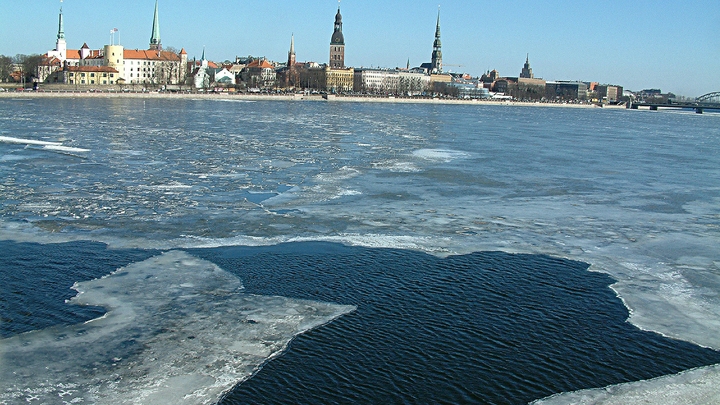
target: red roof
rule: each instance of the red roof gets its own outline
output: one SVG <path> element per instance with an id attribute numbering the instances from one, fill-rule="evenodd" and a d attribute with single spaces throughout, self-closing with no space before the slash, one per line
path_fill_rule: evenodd
<path id="1" fill-rule="evenodd" d="M 120 73 L 116 69 L 106 66 L 68 66 L 67 70 L 71 72 L 99 72 L 116 73 Z"/>
<path id="2" fill-rule="evenodd" d="M 139 59 L 143 60 L 166 61 L 180 61 L 180 56 L 174 53 L 166 51 L 146 50 L 132 50 L 124 49 L 124 59 Z"/>
<path id="3" fill-rule="evenodd" d="M 39 64 L 41 66 L 61 66 L 62 64 L 60 60 L 58 58 L 54 57 L 48 57 L 45 54 Z"/>
<path id="4" fill-rule="evenodd" d="M 273 65 L 268 62 L 264 59 L 253 60 L 248 66 L 249 68 L 256 67 L 264 68 L 273 69 Z"/>

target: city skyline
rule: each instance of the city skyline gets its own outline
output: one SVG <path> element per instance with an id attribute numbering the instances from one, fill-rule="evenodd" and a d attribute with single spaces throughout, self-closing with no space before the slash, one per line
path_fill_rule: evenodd
<path id="1" fill-rule="evenodd" d="M 707 32 L 720 20 L 720 3 L 702 0 L 691 2 L 670 1 L 606 2 L 597 4 L 559 0 L 537 4 L 521 1 L 489 3 L 440 1 L 444 70 L 479 76 L 487 70 L 497 69 L 502 76 L 518 76 L 527 56 L 536 76 L 549 80 L 577 80 L 616 84 L 635 91 L 647 88 L 659 88 L 666 92 L 692 97 L 720 89 L 720 40 Z M 217 10 L 195 0 L 159 1 L 159 12 L 162 46 L 186 49 L 190 58 L 200 58 L 204 46 L 208 59 L 219 61 L 247 55 L 264 56 L 271 60 L 285 61 L 293 34 L 298 61 L 328 62 L 328 49 L 338 2 L 333 0 L 314 0 L 301 3 L 283 2 L 270 9 L 256 7 L 248 1 L 233 2 L 233 9 Z M 411 67 L 430 62 L 439 2 L 424 1 L 392 2 L 345 0 L 340 4 L 346 45 L 345 64 L 354 67 L 404 67 L 409 60 Z M 110 43 L 110 30 L 117 27 L 116 41 L 130 49 L 148 49 L 151 32 L 155 0 L 127 0 L 123 8 L 107 7 L 90 0 L 66 0 L 62 3 L 67 47 L 78 50 L 85 42 L 94 50 Z M 59 0 L 35 0 L 31 5 L 7 4 L 0 20 L 0 55 L 44 53 L 55 46 Z M 33 18 L 12 18 L 24 14 Z"/>

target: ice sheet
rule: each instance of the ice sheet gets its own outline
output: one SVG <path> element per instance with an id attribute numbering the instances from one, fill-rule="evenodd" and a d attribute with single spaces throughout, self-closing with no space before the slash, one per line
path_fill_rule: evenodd
<path id="1" fill-rule="evenodd" d="M 293 337 L 351 311 L 355 307 L 275 297 L 245 294 L 238 279 L 214 265 L 180 251 L 171 251 L 159 256 L 131 265 L 103 278 L 75 284 L 78 295 L 71 300 L 72 304 L 104 306 L 108 311 L 103 317 L 78 325 L 30 332 L 0 341 L 0 403 L 38 402 L 43 403 L 149 404 L 191 404 L 214 403 L 224 391 L 250 376 L 266 361 L 282 352 Z"/>
<path id="2" fill-rule="evenodd" d="M 646 404 L 669 405 L 715 405 L 720 403 L 720 365 L 689 370 L 672 376 L 667 376 L 639 382 L 615 385 L 599 389 L 592 389 L 560 394 L 532 402 L 531 405 L 629 405 Z"/>
<path id="3" fill-rule="evenodd" d="M 55 151 L 73 153 L 80 153 L 89 152 L 90 150 L 88 149 L 72 147 L 63 146 L 59 145 L 46 145 L 42 148 L 45 149 Z"/>
<path id="4" fill-rule="evenodd" d="M 436 160 L 440 161 L 449 162 L 453 160 L 463 158 L 468 156 L 468 154 L 464 152 L 455 150 L 433 149 L 420 149 L 413 152 L 415 156 L 430 160 Z"/>
<path id="5" fill-rule="evenodd" d="M 60 142 L 54 142 L 44 141 L 29 139 L 18 138 L 5 136 L 0 136 L 0 142 L 31 145 L 50 146 L 59 146 L 63 144 Z"/>

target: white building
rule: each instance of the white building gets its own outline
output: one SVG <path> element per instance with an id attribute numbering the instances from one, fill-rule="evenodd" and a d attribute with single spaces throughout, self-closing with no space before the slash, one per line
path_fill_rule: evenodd
<path id="1" fill-rule="evenodd" d="M 234 86 L 236 83 L 236 75 L 230 71 L 227 67 L 223 67 L 215 71 L 214 76 L 214 83 L 225 86 Z"/>
<path id="2" fill-rule="evenodd" d="M 198 89 L 206 88 L 210 86 L 210 81 L 211 81 L 209 69 L 209 64 L 205 57 L 205 51 L 203 48 L 203 52 L 200 64 L 192 73 L 192 78 L 194 87 Z"/>
<path id="3" fill-rule="evenodd" d="M 419 95 L 426 91 L 430 88 L 431 80 L 431 76 L 425 73 L 406 71 L 399 71 L 399 84 L 398 93 L 405 95 Z"/>
<path id="4" fill-rule="evenodd" d="M 151 84 L 176 84 L 183 83 L 186 77 L 187 55 L 184 49 L 178 54 L 160 50 L 129 50 L 117 45 L 106 45 L 104 55 L 105 65 L 115 67 L 121 74 L 126 83 Z"/>
<path id="5" fill-rule="evenodd" d="M 428 74 L 396 69 L 371 69 L 362 68 L 355 69 L 354 80 L 354 91 L 376 94 L 391 94 L 414 95 L 420 94 L 428 89 L 431 77 Z"/>

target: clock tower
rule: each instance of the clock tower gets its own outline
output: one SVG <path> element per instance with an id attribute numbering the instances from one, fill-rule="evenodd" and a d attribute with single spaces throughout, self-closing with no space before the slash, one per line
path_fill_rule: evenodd
<path id="1" fill-rule="evenodd" d="M 345 48 L 344 37 L 342 31 L 342 17 L 340 12 L 340 8 L 338 5 L 338 10 L 335 18 L 334 31 L 331 38 L 330 49 L 330 59 L 329 64 L 330 68 L 345 69 L 344 60 L 344 52 Z"/>

